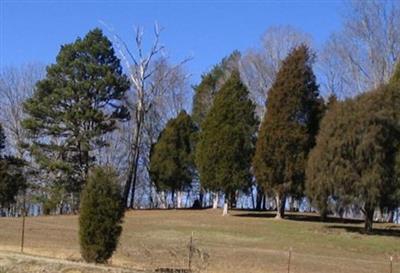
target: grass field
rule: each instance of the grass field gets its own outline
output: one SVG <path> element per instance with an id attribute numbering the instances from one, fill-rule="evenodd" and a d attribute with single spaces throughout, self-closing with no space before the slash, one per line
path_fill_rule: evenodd
<path id="1" fill-rule="evenodd" d="M 187 268 L 188 256 L 188 245 L 191 233 L 194 233 L 194 245 L 203 253 L 203 260 L 196 255 L 193 261 L 193 268 L 202 268 L 204 272 L 219 272 L 223 273 L 234 272 L 264 272 L 287 273 L 288 253 L 289 248 L 293 248 L 290 272 L 305 273 L 323 273 L 358 272 L 381 273 L 390 272 L 389 256 L 394 256 L 393 273 L 400 273 L 400 225 L 375 224 L 376 232 L 372 235 L 366 235 L 362 233 L 363 224 L 358 222 L 343 223 L 337 219 L 326 223 L 321 223 L 316 216 L 300 214 L 291 214 L 288 220 L 275 220 L 270 213 L 262 212 L 235 211 L 226 217 L 220 216 L 221 211 L 205 210 L 194 211 L 190 210 L 159 210 L 147 211 L 129 211 L 125 217 L 124 228 L 119 247 L 111 262 L 112 265 L 127 267 L 142 270 L 153 270 L 157 268 Z M 77 216 L 46 216 L 26 218 L 25 253 L 71 260 L 79 260 L 78 229 Z M 0 218 L 0 251 L 19 251 L 21 218 Z"/>

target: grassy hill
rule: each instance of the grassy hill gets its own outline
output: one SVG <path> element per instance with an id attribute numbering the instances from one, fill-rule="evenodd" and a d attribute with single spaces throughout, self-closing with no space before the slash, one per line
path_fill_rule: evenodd
<path id="1" fill-rule="evenodd" d="M 229 217 L 220 217 L 221 211 L 205 210 L 198 211 L 186 210 L 155 210 L 151 211 L 133 211 L 126 214 L 124 228 L 119 247 L 110 264 L 141 270 L 161 268 L 186 268 L 188 263 L 188 242 L 193 231 L 194 247 L 199 250 L 193 258 L 193 268 L 201 269 L 205 272 L 219 272 L 223 273 L 234 272 L 264 272 L 287 273 L 288 251 L 292 247 L 291 272 L 304 273 L 345 273 L 356 272 L 381 273 L 390 272 L 389 257 L 394 256 L 393 273 L 400 273 L 400 225 L 375 224 L 376 231 L 373 235 L 363 235 L 363 223 L 355 221 L 348 221 L 344 223 L 338 219 L 333 219 L 327 223 L 320 223 L 316 215 L 289 214 L 289 219 L 279 221 L 274 219 L 272 214 L 264 212 L 233 211 Z M 25 252 L 31 254 L 79 261 L 78 228 L 78 216 L 44 216 L 27 218 L 26 223 Z M 21 218 L 0 218 L 0 251 L 19 251 Z"/>

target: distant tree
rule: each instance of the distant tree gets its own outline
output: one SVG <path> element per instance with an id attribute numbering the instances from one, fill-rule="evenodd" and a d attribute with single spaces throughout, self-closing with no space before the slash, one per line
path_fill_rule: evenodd
<path id="1" fill-rule="evenodd" d="M 235 197 L 236 191 L 248 189 L 251 184 L 252 176 L 250 172 L 251 160 L 254 151 L 255 135 L 258 126 L 258 122 L 255 116 L 255 106 L 249 98 L 247 88 L 241 83 L 238 72 L 234 71 L 231 76 L 225 83 L 217 93 L 211 108 L 204 119 L 196 148 L 196 163 L 200 176 L 200 180 L 203 187 L 212 191 L 221 191 L 225 193 L 225 201 L 232 207 L 235 203 Z"/>
<path id="2" fill-rule="evenodd" d="M 395 0 L 376 0 L 364 1 L 352 0 L 347 2 L 347 7 L 343 13 L 343 28 L 339 31 L 333 34 L 326 42 L 319 54 L 320 74 L 325 84 L 326 91 L 335 93 L 341 98 L 350 97 L 372 89 L 376 88 L 381 84 L 387 83 L 393 73 L 395 65 L 399 60 L 400 50 L 400 2 Z"/>
<path id="3" fill-rule="evenodd" d="M 311 39 L 310 35 L 290 25 L 270 26 L 262 35 L 259 48 L 248 50 L 240 60 L 240 72 L 242 81 L 249 88 L 250 97 L 256 105 L 256 114 L 261 120 L 266 109 L 266 101 L 268 96 L 268 92 L 274 82 L 282 62 L 293 49 L 303 44 L 307 45 L 311 44 Z"/>
<path id="4" fill-rule="evenodd" d="M 8 140 L 8 147 L 10 151 L 18 157 L 28 159 L 24 145 L 21 144 L 28 142 L 25 130 L 21 127 L 21 120 L 27 117 L 25 112 L 24 114 L 23 103 L 33 95 L 37 81 L 43 78 L 45 71 L 45 67 L 42 65 L 34 63 L 29 63 L 16 67 L 12 66 L 3 68 L 0 72 L 0 123 L 2 123 Z"/>
<path id="5" fill-rule="evenodd" d="M 268 94 L 267 109 L 259 132 L 253 164 L 255 176 L 259 184 L 263 185 L 264 189 L 274 193 L 277 205 L 277 218 L 284 217 L 285 203 L 287 194 L 302 195 L 304 188 L 304 176 L 306 161 L 309 150 L 313 147 L 322 109 L 322 103 L 312 68 L 313 56 L 307 46 L 303 45 L 294 49 L 283 62 L 272 87 Z"/>
<path id="6" fill-rule="evenodd" d="M 190 116 L 185 111 L 181 111 L 177 117 L 167 122 L 166 126 L 159 136 L 158 140 L 153 146 L 150 157 L 150 175 L 155 184 L 158 192 L 166 190 L 171 191 L 173 201 L 176 192 L 177 194 L 177 207 L 181 208 L 181 192 L 191 187 L 192 182 L 195 174 L 194 157 L 194 135 L 196 128 Z"/>
<path id="7" fill-rule="evenodd" d="M 321 123 L 321 128 L 317 140 L 317 144 L 310 154 L 307 170 L 307 191 L 314 203 L 323 213 L 327 205 L 328 198 L 338 200 L 345 205 L 352 204 L 358 205 L 365 216 L 365 230 L 369 232 L 372 230 L 374 212 L 376 208 L 387 208 L 391 209 L 399 205 L 400 195 L 400 183 L 396 168 L 399 159 L 400 137 L 399 115 L 400 111 L 400 85 L 392 84 L 379 87 L 379 88 L 352 99 L 336 103 L 334 107 L 328 111 Z"/>
<path id="8" fill-rule="evenodd" d="M 24 105 L 25 110 L 28 116 L 22 123 L 31 138 L 29 149 L 35 160 L 41 167 L 51 174 L 51 179 L 64 183 L 68 192 L 75 193 L 77 198 L 86 179 L 88 171 L 95 161 L 94 151 L 107 145 L 103 138 L 105 134 L 115 130 L 117 121 L 128 117 L 127 110 L 121 102 L 130 85 L 128 79 L 123 75 L 119 60 L 115 55 L 111 43 L 102 33 L 101 29 L 93 29 L 83 39 L 79 38 L 73 43 L 62 46 L 57 58 L 57 62 L 47 68 L 47 74 L 45 78 L 37 83 L 37 88 L 32 98 L 28 99 Z"/>
<path id="9" fill-rule="evenodd" d="M 94 167 L 90 172 L 86 185 L 82 193 L 80 208 L 79 225 L 79 234 L 81 253 L 84 260 L 88 262 L 105 263 L 111 257 L 117 246 L 119 237 L 122 231 L 122 220 L 124 213 L 124 207 L 121 201 L 121 189 L 118 184 L 117 174 L 112 168 L 106 167 Z"/>

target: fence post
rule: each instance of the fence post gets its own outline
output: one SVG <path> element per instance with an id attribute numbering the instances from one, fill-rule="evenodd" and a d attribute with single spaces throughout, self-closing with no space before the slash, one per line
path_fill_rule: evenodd
<path id="1" fill-rule="evenodd" d="M 192 254 L 193 256 L 193 231 L 192 231 L 189 244 L 189 248 L 188 263 L 189 272 L 191 272 Z"/>
<path id="2" fill-rule="evenodd" d="M 393 273 L 393 256 L 390 256 L 390 273 Z"/>
<path id="3" fill-rule="evenodd" d="M 25 213 L 26 215 L 25 208 L 26 204 L 25 203 L 25 193 L 24 191 L 23 199 L 22 216 L 22 223 L 21 240 L 21 253 L 23 253 L 24 249 L 24 244 L 25 222 Z"/>
<path id="4" fill-rule="evenodd" d="M 292 255 L 292 247 L 290 247 L 289 250 L 288 262 L 287 273 L 290 273 L 291 257 Z"/>

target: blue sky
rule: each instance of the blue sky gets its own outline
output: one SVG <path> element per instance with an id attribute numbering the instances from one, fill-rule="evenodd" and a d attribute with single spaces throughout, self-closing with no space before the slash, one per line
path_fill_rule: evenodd
<path id="1" fill-rule="evenodd" d="M 192 83 L 196 83 L 203 72 L 209 69 L 222 58 L 236 49 L 243 51 L 258 44 L 261 36 L 268 27 L 276 25 L 291 25 L 311 34 L 317 47 L 321 45 L 333 31 L 338 30 L 342 24 L 340 15 L 343 10 L 343 2 L 339 1 L 207 1 L 78 1 L 19 1 L 1 0 L 0 5 L 1 10 L 0 17 L 1 34 L 0 45 L 0 67 L 35 62 L 46 64 L 54 62 L 61 45 L 75 40 L 77 36 L 84 36 L 87 31 L 95 27 L 102 27 L 100 20 L 110 25 L 132 46 L 134 45 L 134 26 L 143 26 L 145 30 L 145 39 L 151 42 L 154 22 L 158 22 L 164 29 L 161 39 L 172 61 L 178 61 L 188 56 L 194 57 L 187 65 L 187 69 L 192 75 Z"/>

